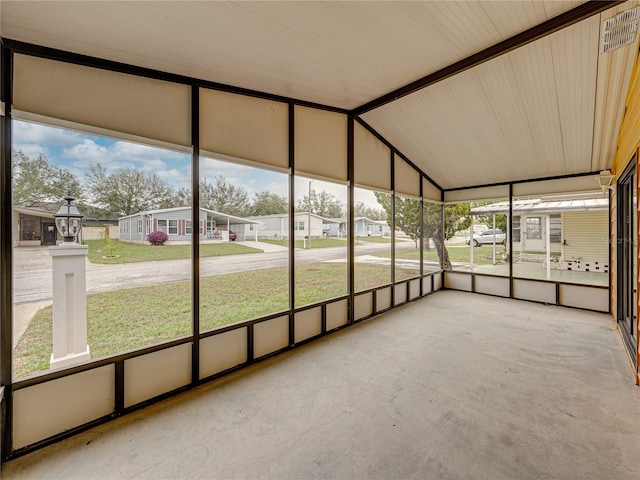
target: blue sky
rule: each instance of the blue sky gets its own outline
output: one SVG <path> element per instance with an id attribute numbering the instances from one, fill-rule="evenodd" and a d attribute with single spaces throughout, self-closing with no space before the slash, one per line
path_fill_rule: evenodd
<path id="1" fill-rule="evenodd" d="M 191 177 L 191 156 L 186 153 L 98 136 L 23 121 L 13 120 L 13 147 L 15 151 L 20 150 L 28 156 L 32 157 L 41 153 L 46 155 L 51 164 L 68 169 L 83 182 L 85 173 L 91 164 L 100 163 L 110 169 L 125 168 L 129 167 L 156 174 L 175 188 L 189 186 Z M 286 174 L 207 158 L 202 158 L 200 164 L 200 175 L 209 178 L 221 175 L 235 185 L 244 187 L 252 198 L 255 193 L 266 190 L 281 195 L 288 196 L 288 182 Z M 313 179 L 311 186 L 314 191 L 324 190 L 339 198 L 346 204 L 347 190 L 345 186 Z M 362 201 L 376 208 L 380 208 L 372 193 L 361 189 L 356 189 L 356 201 Z M 296 177 L 296 201 L 308 192 L 309 179 Z"/>

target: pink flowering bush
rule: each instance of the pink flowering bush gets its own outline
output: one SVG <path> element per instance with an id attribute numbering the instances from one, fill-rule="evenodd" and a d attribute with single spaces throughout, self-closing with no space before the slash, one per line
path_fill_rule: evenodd
<path id="1" fill-rule="evenodd" d="M 168 240 L 168 234 L 162 231 L 153 231 L 147 236 L 147 240 L 153 245 L 164 245 Z"/>

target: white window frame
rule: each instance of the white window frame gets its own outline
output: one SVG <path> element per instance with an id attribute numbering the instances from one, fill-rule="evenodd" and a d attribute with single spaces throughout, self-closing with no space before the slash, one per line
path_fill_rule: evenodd
<path id="1" fill-rule="evenodd" d="M 140 217 L 140 219 L 138 219 L 138 224 L 137 222 L 138 229 L 138 233 L 140 236 L 143 232 L 143 221 Z"/>
<path id="2" fill-rule="evenodd" d="M 187 235 L 191 235 L 192 233 L 192 221 L 190 220 L 186 220 L 185 223 L 185 234 Z"/>
<path id="3" fill-rule="evenodd" d="M 166 219 L 158 219 L 157 222 L 157 231 L 161 231 L 168 234 L 168 220 Z"/>
<path id="4" fill-rule="evenodd" d="M 168 230 L 168 235 L 178 235 L 179 229 L 179 221 L 176 219 L 169 219 L 167 220 Z M 172 222 L 175 222 L 175 225 L 172 225 Z M 174 230 L 172 233 L 172 229 Z"/>
<path id="5" fill-rule="evenodd" d="M 294 230 L 297 231 L 304 231 L 306 230 L 305 225 L 305 221 L 295 221 L 294 224 Z"/>

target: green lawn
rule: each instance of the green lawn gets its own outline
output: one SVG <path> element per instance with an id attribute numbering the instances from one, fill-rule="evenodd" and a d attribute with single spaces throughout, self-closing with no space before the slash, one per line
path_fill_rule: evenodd
<path id="1" fill-rule="evenodd" d="M 346 247 L 347 243 L 346 239 L 328 238 L 319 238 L 317 239 L 312 239 L 311 241 L 310 248 L 319 248 L 334 247 L 341 246 Z M 259 242 L 288 247 L 289 243 L 287 240 L 259 239 Z M 295 248 L 305 248 L 305 240 L 295 240 Z M 309 247 L 307 244 L 307 248 Z"/>
<path id="2" fill-rule="evenodd" d="M 191 258 L 192 254 L 192 245 L 168 245 L 156 246 L 111 240 L 113 249 L 108 251 L 103 240 L 88 240 L 83 243 L 89 246 L 88 256 L 91 263 L 108 264 L 118 264 L 143 262 L 157 260 L 169 260 Z M 246 253 L 261 253 L 261 250 L 232 242 L 205 244 L 200 244 L 200 257 L 206 257 L 241 254 Z M 118 255 L 114 258 L 103 258 L 111 254 Z"/>
<path id="3" fill-rule="evenodd" d="M 379 243 L 391 243 L 391 238 L 389 237 L 377 237 L 361 236 L 357 236 L 359 237 L 355 237 L 355 240 L 356 244 L 364 242 Z"/>
<path id="4" fill-rule="evenodd" d="M 192 318 L 191 309 L 191 282 L 178 282 L 92 294 L 87 297 L 88 341 L 93 359 L 127 351 L 190 334 Z M 288 309 L 288 271 L 285 267 L 201 278 L 200 322 L 202 331 Z M 47 370 L 52 350 L 52 310 L 51 306 L 38 310 L 14 351 L 14 378 L 20 378 L 33 373 Z M 300 306 L 347 294 L 347 265 L 341 262 L 314 263 L 296 266 L 296 304 Z M 361 290 L 389 282 L 389 267 L 374 265 L 356 265 L 356 290 Z"/>
<path id="5" fill-rule="evenodd" d="M 492 247 L 474 247 L 474 264 L 480 265 L 483 264 L 491 264 L 493 260 L 493 252 Z M 463 247 L 452 247 L 448 248 L 449 258 L 451 262 L 469 262 L 470 258 L 470 247 L 467 246 Z M 420 249 L 402 249 L 396 251 L 396 258 L 405 259 L 419 260 L 420 256 Z M 429 261 L 439 261 L 436 249 L 432 248 L 431 250 L 424 250 L 424 260 Z M 496 259 L 500 260 L 505 251 L 504 246 L 497 246 L 496 251 Z M 374 254 L 383 258 L 390 258 L 390 252 Z"/>
<path id="6" fill-rule="evenodd" d="M 391 238 L 389 237 L 373 236 L 359 236 L 357 237 L 356 238 L 356 243 L 361 242 L 384 243 L 391 243 Z M 396 238 L 396 242 L 403 242 L 407 240 L 405 239 Z"/>

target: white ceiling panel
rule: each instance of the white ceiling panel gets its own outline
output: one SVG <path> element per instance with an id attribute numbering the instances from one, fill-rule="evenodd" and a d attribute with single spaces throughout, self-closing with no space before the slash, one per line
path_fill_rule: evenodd
<path id="1" fill-rule="evenodd" d="M 4 0 L 1 4 L 2 35 L 12 39 L 221 83 L 343 108 L 351 109 L 545 21 L 578 5 L 581 1 L 447 2 L 218 2 L 144 1 L 130 2 L 24 1 Z"/>
<path id="2" fill-rule="evenodd" d="M 364 114 L 363 118 L 445 189 L 587 172 L 592 171 L 592 158 L 600 18 L 595 16 L 460 74 Z"/>

